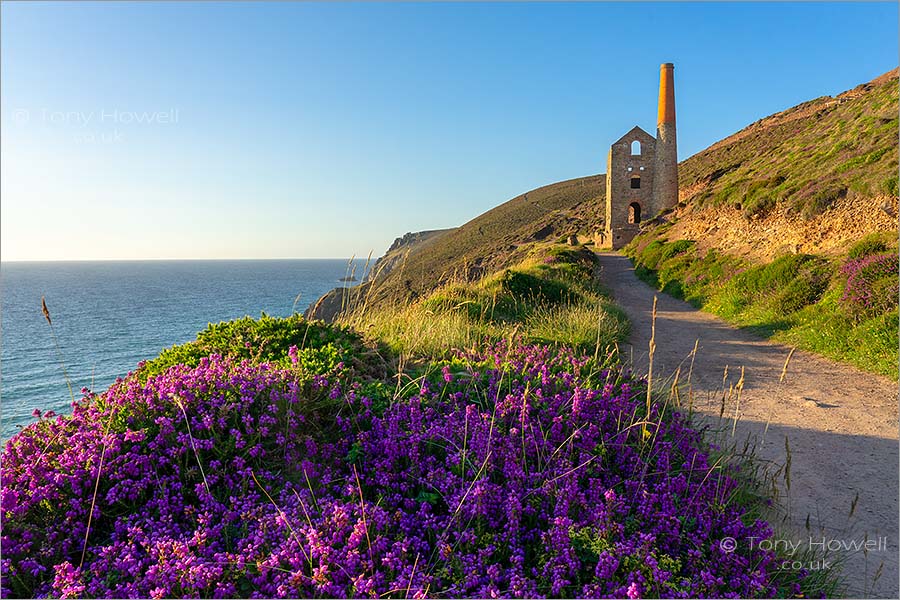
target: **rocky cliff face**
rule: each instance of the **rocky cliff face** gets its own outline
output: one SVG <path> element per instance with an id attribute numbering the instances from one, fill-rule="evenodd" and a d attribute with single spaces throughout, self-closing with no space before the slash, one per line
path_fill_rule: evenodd
<path id="1" fill-rule="evenodd" d="M 344 311 L 356 306 L 364 298 L 371 283 L 367 282 L 354 287 L 338 287 L 328 292 L 308 307 L 304 314 L 305 318 L 311 320 L 321 320 L 331 324 Z"/>
<path id="2" fill-rule="evenodd" d="M 385 276 L 396 267 L 402 263 L 404 258 L 411 252 L 433 241 L 442 235 L 455 230 L 455 228 L 436 230 L 429 230 L 418 232 L 409 232 L 400 237 L 396 238 L 385 254 L 377 260 L 370 272 L 370 278 L 381 277 Z"/>

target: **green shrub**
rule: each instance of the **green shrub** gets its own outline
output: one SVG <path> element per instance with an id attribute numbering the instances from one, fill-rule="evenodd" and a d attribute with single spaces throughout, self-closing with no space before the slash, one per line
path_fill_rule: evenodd
<path id="1" fill-rule="evenodd" d="M 898 176 L 895 175 L 884 180 L 882 184 L 882 191 L 886 194 L 890 196 L 897 197 L 900 195 L 900 186 L 898 186 Z"/>
<path id="2" fill-rule="evenodd" d="M 830 279 L 826 264 L 819 263 L 805 267 L 783 288 L 777 291 L 772 305 L 777 314 L 784 315 L 795 312 L 806 306 L 813 304 L 819 300 L 828 286 Z"/>
<path id="3" fill-rule="evenodd" d="M 270 362 L 286 367 L 289 363 L 288 351 L 291 346 L 297 346 L 300 362 L 309 372 L 323 374 L 332 370 L 342 361 L 348 362 L 355 356 L 366 353 L 361 337 L 347 327 L 330 326 L 318 321 L 308 321 L 299 315 L 283 318 L 274 318 L 263 313 L 259 319 L 248 317 L 216 324 L 209 324 L 206 330 L 199 333 L 196 340 L 163 350 L 157 358 L 141 364 L 134 376 L 144 381 L 176 364 L 184 364 L 190 367 L 197 367 L 201 358 L 214 354 L 255 363 Z"/>
<path id="4" fill-rule="evenodd" d="M 662 261 L 667 260 L 679 254 L 686 252 L 695 246 L 695 242 L 692 240 L 686 240 L 678 240 L 674 242 L 666 244 L 662 251 L 660 259 Z"/>
<path id="5" fill-rule="evenodd" d="M 872 298 L 873 312 L 877 314 L 886 312 L 897 306 L 898 302 L 898 278 L 897 274 L 893 274 L 877 280 L 872 283 Z"/>
<path id="6" fill-rule="evenodd" d="M 642 264 L 638 263 L 635 266 L 635 275 L 641 280 L 655 288 L 659 288 L 659 282 L 656 271 L 648 268 Z"/>
<path id="7" fill-rule="evenodd" d="M 573 300 L 576 294 L 563 282 L 555 280 L 541 278 L 526 272 L 507 269 L 500 278 L 500 283 L 503 291 L 519 299 L 541 302 L 556 303 Z"/>
<path id="8" fill-rule="evenodd" d="M 637 255 L 637 259 L 641 264 L 649 269 L 656 269 L 661 258 L 665 243 L 659 240 L 653 240 Z"/>
<path id="9" fill-rule="evenodd" d="M 769 295 L 789 285 L 803 268 L 815 268 L 810 263 L 817 263 L 823 260 L 814 256 L 805 254 L 787 254 L 779 257 L 769 264 L 752 267 L 736 275 L 729 283 L 735 290 L 755 299 Z"/>
<path id="10" fill-rule="evenodd" d="M 742 206 L 744 216 L 749 217 L 755 215 L 764 215 L 774 208 L 776 204 L 775 196 L 771 194 L 767 195 L 761 194 L 746 199 Z"/>
<path id="11" fill-rule="evenodd" d="M 749 217 L 755 214 L 764 214 L 776 206 L 776 200 L 779 195 L 777 188 L 783 184 L 786 180 L 785 176 L 779 175 L 774 177 L 755 181 L 749 186 L 742 205 L 742 209 L 745 216 Z"/>
<path id="12" fill-rule="evenodd" d="M 846 195 L 847 190 L 846 186 L 833 184 L 823 189 L 816 191 L 803 201 L 800 207 L 800 215 L 805 219 L 810 219 L 820 214 L 832 205 L 840 198 Z"/>
<path id="13" fill-rule="evenodd" d="M 664 292 L 679 298 L 684 298 L 684 291 L 682 285 L 686 272 L 694 260 L 693 254 L 675 254 L 674 256 L 660 263 L 657 273 L 659 284 Z M 693 245 L 692 242 L 689 247 Z"/>
<path id="14" fill-rule="evenodd" d="M 856 242 L 848 251 L 847 258 L 851 260 L 874 254 L 882 253 L 888 251 L 888 246 L 884 239 L 884 234 L 871 234 Z"/>

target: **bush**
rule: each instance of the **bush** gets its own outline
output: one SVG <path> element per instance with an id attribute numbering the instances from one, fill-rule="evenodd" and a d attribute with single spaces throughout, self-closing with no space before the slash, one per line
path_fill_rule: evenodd
<path id="1" fill-rule="evenodd" d="M 729 287 L 750 299 L 754 299 L 764 292 L 771 291 L 771 284 L 785 285 L 792 275 L 792 270 L 796 269 L 798 255 L 784 255 L 768 265 L 758 265 L 738 272 L 729 282 Z"/>
<path id="2" fill-rule="evenodd" d="M 858 317 L 876 315 L 895 309 L 898 303 L 898 255 L 889 253 L 848 260 L 840 271 L 847 279 L 844 293 L 841 300 L 854 316 Z"/>
<path id="3" fill-rule="evenodd" d="M 754 182 L 749 186 L 742 205 L 743 213 L 747 218 L 755 214 L 763 215 L 776 206 L 776 200 L 778 196 L 777 187 L 783 184 L 787 179 L 783 176 L 779 175 L 771 178 L 759 180 Z"/>
<path id="4" fill-rule="evenodd" d="M 808 220 L 820 214 L 833 205 L 835 201 L 845 196 L 847 191 L 846 185 L 838 184 L 831 184 L 823 189 L 819 189 L 808 196 L 800 200 L 799 210 L 801 217 Z"/>
<path id="5" fill-rule="evenodd" d="M 684 298 L 684 294 L 682 286 L 686 272 L 695 259 L 694 254 L 683 254 L 673 253 L 671 257 L 660 263 L 658 269 L 657 273 L 658 282 L 664 292 L 679 298 Z M 693 241 L 687 245 L 687 249 L 693 246 Z M 670 248 L 678 243 L 669 245 Z"/>
<path id="6" fill-rule="evenodd" d="M 883 253 L 888 250 L 888 246 L 883 239 L 883 236 L 879 234 L 870 234 L 853 245 L 848 251 L 847 258 L 852 260 L 875 254 Z"/>
<path id="7" fill-rule="evenodd" d="M 778 315 L 785 315 L 799 310 L 818 301 L 827 288 L 829 281 L 828 273 L 823 270 L 805 269 L 799 273 L 788 285 L 776 292 L 772 305 Z"/>
<path id="8" fill-rule="evenodd" d="M 288 350 L 291 346 L 297 346 L 302 359 L 301 364 L 317 373 L 326 373 L 342 362 L 349 366 L 351 357 L 365 355 L 363 342 L 359 335 L 347 328 L 330 326 L 318 321 L 308 321 L 298 314 L 285 318 L 276 318 L 263 314 L 258 320 L 248 317 L 210 325 L 205 330 L 199 333 L 196 340 L 166 349 L 157 358 L 140 364 L 135 376 L 144 382 L 153 375 L 160 374 L 177 363 L 192 367 L 197 366 L 201 359 L 212 354 L 218 354 L 238 361 L 247 360 L 256 363 L 271 362 L 284 367 L 289 365 Z M 356 365 L 370 371 L 373 376 L 378 374 L 378 365 L 366 362 L 360 363 Z"/>
<path id="9" fill-rule="evenodd" d="M 661 253 L 660 261 L 665 261 L 675 256 L 686 252 L 695 246 L 695 242 L 692 240 L 681 239 L 671 243 L 666 244 Z"/>
<path id="10" fill-rule="evenodd" d="M 776 200 L 774 195 L 766 195 L 760 194 L 746 200 L 743 205 L 743 212 L 746 217 L 750 217 L 754 215 L 765 215 L 776 206 Z"/>
<path id="11" fill-rule="evenodd" d="M 500 278 L 501 289 L 515 298 L 536 302 L 544 302 L 553 304 L 575 300 L 576 293 L 561 281 L 543 278 L 522 271 L 507 269 Z"/>
<path id="12" fill-rule="evenodd" d="M 653 240 L 647 245 L 637 254 L 636 259 L 639 263 L 649 269 L 654 270 L 656 269 L 662 257 L 662 253 L 665 246 L 665 242 L 658 240 Z"/>
<path id="13" fill-rule="evenodd" d="M 898 188 L 898 176 L 895 175 L 886 179 L 882 184 L 882 191 L 888 195 L 896 198 L 900 193 L 900 188 Z"/>

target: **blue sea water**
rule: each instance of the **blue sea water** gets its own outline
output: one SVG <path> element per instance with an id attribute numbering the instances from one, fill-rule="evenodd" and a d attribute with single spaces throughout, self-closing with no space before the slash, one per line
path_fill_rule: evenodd
<path id="1" fill-rule="evenodd" d="M 100 393 L 119 377 L 125 375 L 140 362 L 157 356 L 162 349 L 194 339 L 197 333 L 211 323 L 265 313 L 279 317 L 302 311 L 324 293 L 342 284 L 339 280 L 353 270 L 348 259 L 310 260 L 170 261 L 3 263 L 0 267 L 0 425 L 0 435 L 4 443 L 22 427 L 35 420 L 31 415 L 35 408 L 65 413 L 71 411 L 71 399 L 62 369 L 64 363 L 77 399 L 83 386 Z M 50 328 L 41 311 L 41 296 L 45 297 L 59 345 L 58 353 Z M 355 274 L 360 278 L 365 261 L 355 261 Z"/>

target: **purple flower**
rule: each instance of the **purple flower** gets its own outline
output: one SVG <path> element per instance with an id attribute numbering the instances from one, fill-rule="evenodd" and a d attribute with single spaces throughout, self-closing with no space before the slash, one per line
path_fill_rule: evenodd
<path id="1" fill-rule="evenodd" d="M 748 523 L 742 506 L 721 503 L 738 488 L 730 472 L 710 463 L 709 447 L 684 418 L 653 405 L 650 418 L 659 423 L 650 449 L 639 428 L 627 426 L 645 415 L 645 383 L 615 369 L 598 374 L 588 359 L 566 349 L 503 343 L 437 364 L 442 376 L 395 395 L 396 386 L 354 379 L 352 369 L 312 375 L 303 367 L 304 353 L 288 350 L 290 369 L 209 355 L 194 368 L 176 365 L 142 383 L 133 376 L 76 403 L 71 417 L 34 422 L 9 441 L 2 455 L 2 585 L 5 596 L 154 597 L 378 597 L 394 594 L 459 597 L 620 596 L 772 596 L 778 593 L 773 554 L 743 540 L 772 536 L 764 521 Z M 736 552 L 723 553 L 716 541 L 728 536 L 739 541 Z"/>
<path id="2" fill-rule="evenodd" d="M 641 598 L 640 588 L 636 582 L 632 582 L 628 587 L 626 594 L 628 598 L 632 599 L 632 600 Z"/>

